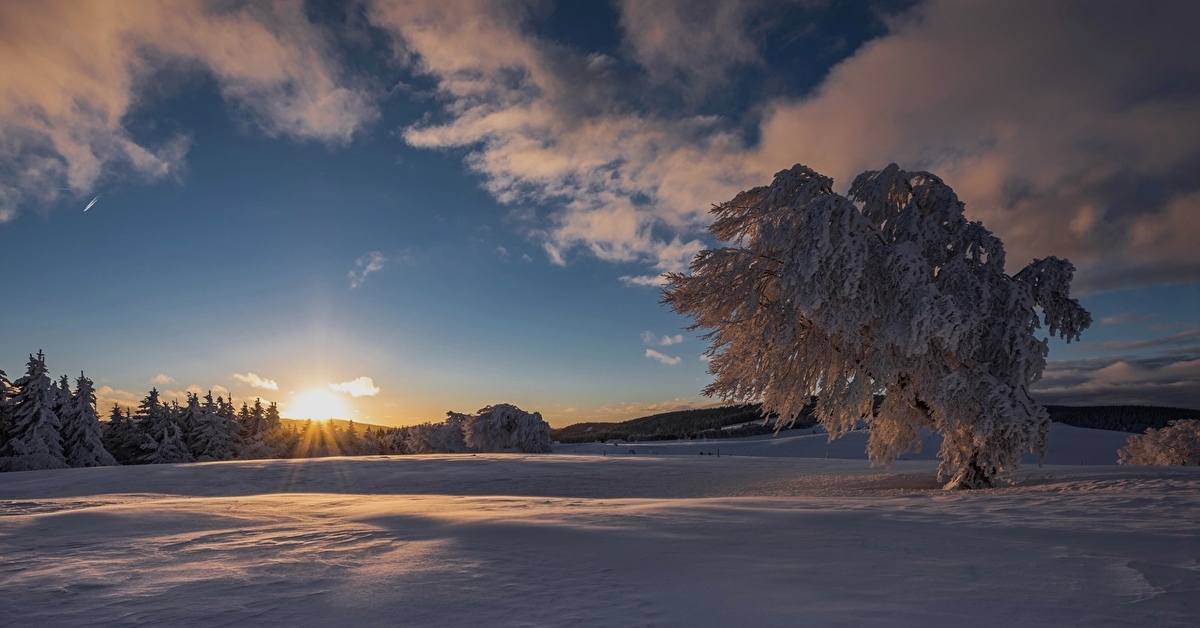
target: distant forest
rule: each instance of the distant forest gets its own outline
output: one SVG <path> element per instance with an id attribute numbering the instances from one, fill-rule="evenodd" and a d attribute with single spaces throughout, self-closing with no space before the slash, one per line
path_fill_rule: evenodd
<path id="1" fill-rule="evenodd" d="M 1200 421 L 1200 410 L 1185 408 L 1137 405 L 1068 406 L 1046 405 L 1052 421 L 1078 427 L 1135 433 L 1142 434 L 1148 428 L 1163 429 L 1170 421 L 1191 419 Z"/>
<path id="2" fill-rule="evenodd" d="M 107 420 L 99 419 L 93 382 L 81 372 L 73 388 L 66 374 L 57 380 L 50 379 L 44 354 L 29 355 L 26 374 L 12 381 L 0 370 L 0 472 L 75 467 L 252 459 L 484 451 L 512 446 L 523 452 L 549 451 L 548 425 L 539 435 L 538 425 L 545 425 L 539 414 L 533 422 L 521 419 L 527 414 L 508 406 L 496 406 L 497 416 L 474 416 L 451 413 L 446 422 L 399 427 L 358 427 L 354 422 L 283 421 L 276 404 L 258 398 L 236 405 L 232 398 L 187 392 L 185 400 L 163 400 L 157 388 L 149 391 L 135 409 L 114 404 L 107 411 Z M 522 427 L 516 436 L 505 431 Z"/>
<path id="3" fill-rule="evenodd" d="M 772 422 L 764 421 L 759 404 L 749 404 L 663 413 L 616 423 L 579 423 L 551 430 L 551 437 L 564 444 L 618 440 L 630 442 L 662 440 L 725 438 L 772 433 L 776 430 Z M 1079 427 L 1143 434 L 1147 428 L 1161 429 L 1171 421 L 1182 419 L 1200 419 L 1200 410 L 1157 406 L 1052 406 L 1046 406 L 1052 421 Z M 806 429 L 816 424 L 810 406 L 790 429 Z"/>

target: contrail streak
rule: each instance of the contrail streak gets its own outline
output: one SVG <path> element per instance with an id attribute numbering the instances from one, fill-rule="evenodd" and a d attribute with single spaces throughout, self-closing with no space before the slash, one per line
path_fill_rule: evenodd
<path id="1" fill-rule="evenodd" d="M 89 202 L 83 211 L 85 212 L 87 211 L 97 202 L 101 195 L 99 194 Z"/>

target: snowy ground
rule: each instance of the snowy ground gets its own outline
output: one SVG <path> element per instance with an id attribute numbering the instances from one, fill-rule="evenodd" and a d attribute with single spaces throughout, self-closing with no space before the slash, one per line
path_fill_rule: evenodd
<path id="1" fill-rule="evenodd" d="M 373 457 L 193 464 L 0 474 L 0 624 L 27 626 L 148 623 L 158 625 L 618 626 L 1061 625 L 1196 626 L 1200 618 L 1200 469 L 1129 468 L 1116 466 L 1033 466 L 1018 473 L 1015 486 L 985 491 L 947 493 L 936 489 L 933 461 L 904 461 L 885 471 L 856 460 L 797 457 L 804 444 L 720 441 L 723 456 L 667 455 L 689 445 L 654 444 L 659 454 L 594 455 Z M 1068 445 L 1070 431 L 1060 450 L 1084 455 L 1084 445 Z M 1105 440 L 1082 429 L 1075 437 Z"/>

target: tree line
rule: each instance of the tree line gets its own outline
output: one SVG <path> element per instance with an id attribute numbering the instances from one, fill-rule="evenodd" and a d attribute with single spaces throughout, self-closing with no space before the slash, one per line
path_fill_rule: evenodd
<path id="1" fill-rule="evenodd" d="M 153 388 L 133 410 L 114 403 L 105 421 L 99 419 L 93 382 L 81 372 L 73 388 L 66 374 L 56 381 L 49 377 L 44 354 L 30 355 L 25 376 L 11 382 L 0 369 L 0 472 L 77 467 L 250 459 L 368 455 L 516 451 L 531 453 L 550 452 L 549 427 L 538 413 L 528 413 L 508 404 L 489 406 L 472 415 L 449 412 L 446 422 L 402 427 L 359 430 L 352 420 L 345 429 L 334 423 L 315 421 L 283 423 L 276 402 L 264 402 L 260 397 L 236 407 L 232 398 L 187 392 L 185 403 L 163 401 L 158 390 Z"/>

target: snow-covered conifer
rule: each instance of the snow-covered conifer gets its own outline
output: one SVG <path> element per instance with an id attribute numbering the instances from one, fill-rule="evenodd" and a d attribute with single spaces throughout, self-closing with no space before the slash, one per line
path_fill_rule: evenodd
<path id="1" fill-rule="evenodd" d="M 254 422 L 248 403 L 244 401 L 237 415 L 237 423 L 239 427 L 239 433 L 242 440 L 249 440 L 250 436 L 254 434 L 257 430 L 257 426 Z"/>
<path id="2" fill-rule="evenodd" d="M 282 438 L 282 427 L 277 406 L 274 402 L 264 409 L 261 398 L 257 398 L 252 410 L 244 403 L 241 411 L 244 416 L 243 441 L 238 452 L 238 458 L 249 459 L 276 458 L 280 457 L 285 453 Z"/>
<path id="3" fill-rule="evenodd" d="M 381 444 L 379 437 L 369 426 L 363 433 L 360 440 L 359 449 L 360 455 L 374 455 L 382 453 Z"/>
<path id="4" fill-rule="evenodd" d="M 60 419 L 60 423 L 65 427 L 66 423 L 65 416 L 71 403 L 72 393 L 68 376 L 64 374 L 62 374 L 54 387 L 54 401 L 52 408 L 55 413 Z"/>
<path id="5" fill-rule="evenodd" d="M 4 445 L 8 442 L 10 433 L 12 428 L 12 406 L 11 401 L 16 392 L 3 370 L 0 370 L 0 451 L 3 451 Z"/>
<path id="6" fill-rule="evenodd" d="M 163 464 L 189 462 L 193 460 L 184 442 L 181 428 L 174 422 L 167 422 L 157 438 L 148 438 L 143 445 L 146 452 L 144 460 L 151 464 Z"/>
<path id="7" fill-rule="evenodd" d="M 107 451 L 111 453 L 118 463 L 125 465 L 142 463 L 143 452 L 140 446 L 144 437 L 127 411 L 123 411 L 119 404 L 114 403 L 111 409 L 109 419 L 103 429 L 103 443 Z"/>
<path id="8" fill-rule="evenodd" d="M 152 389 L 140 403 L 137 410 L 133 416 L 136 426 L 143 434 L 150 435 L 155 439 L 162 430 L 166 421 L 166 410 L 159 397 L 159 393 L 156 388 Z"/>
<path id="9" fill-rule="evenodd" d="M 205 402 L 201 408 L 201 415 L 196 421 L 196 425 L 189 443 L 189 450 L 195 459 L 201 461 L 225 460 L 233 458 L 234 436 L 234 427 L 226 417 L 221 415 L 219 405 L 214 402 L 210 391 L 204 398 Z"/>
<path id="10" fill-rule="evenodd" d="M 276 402 L 271 402 L 262 413 L 263 418 L 260 427 L 260 431 L 264 431 L 275 432 L 282 429 L 282 419 Z M 261 407 L 261 403 L 257 404 Z"/>
<path id="11" fill-rule="evenodd" d="M 81 372 L 80 376 L 76 381 L 76 389 L 65 409 L 62 419 L 63 447 L 67 462 L 72 467 L 112 466 L 118 463 L 103 444 L 101 429 L 96 410 L 96 398 L 92 381 Z"/>
<path id="12" fill-rule="evenodd" d="M 353 420 L 350 420 L 347 429 L 343 432 L 342 441 L 342 450 L 344 455 L 358 455 L 362 454 L 362 439 Z"/>
<path id="13" fill-rule="evenodd" d="M 43 353 L 39 351 L 37 356 L 30 355 L 26 375 L 13 383 L 18 390 L 12 401 L 13 417 L 9 439 L 0 452 L 0 469 L 12 471 L 65 468 L 67 464 L 62 448 L 60 419 L 52 409 L 57 401 L 58 389 L 48 376 Z"/>
<path id="14" fill-rule="evenodd" d="M 862 173 L 852 184 L 848 198 L 832 192 L 832 180 L 800 164 L 777 174 L 772 185 L 747 191 L 715 207 L 711 235 L 729 245 L 697 254 L 689 274 L 669 273 L 663 301 L 708 331 L 710 370 L 717 378 L 703 392 L 731 401 L 762 401 L 763 412 L 780 416 L 779 427 L 796 420 L 813 395 L 817 396 L 816 417 L 834 438 L 865 418 L 870 426 L 869 456 L 873 462 L 887 464 L 920 443 L 922 428 L 943 434 L 939 477 L 948 477 L 947 489 L 989 486 L 997 475 L 1016 468 L 1025 449 L 1044 456 L 1049 428 L 1048 413 L 1029 395 L 1029 386 L 1042 377 L 1048 344 L 1035 333 L 1045 324 L 1049 333 L 1074 341 L 1092 320 L 1069 292 L 1074 266 L 1054 257 L 1036 260 L 1012 277 L 1006 273 L 1003 243 L 978 222 L 968 221 L 954 191 L 931 173 L 902 171 L 893 164 L 882 171 Z M 878 393 L 886 395 L 881 408 L 873 404 Z"/>
<path id="15" fill-rule="evenodd" d="M 198 393 L 187 392 L 187 403 L 179 412 L 177 421 L 180 426 L 185 442 L 188 444 L 190 452 L 194 441 L 194 433 L 198 426 L 203 412 L 200 405 Z"/>

